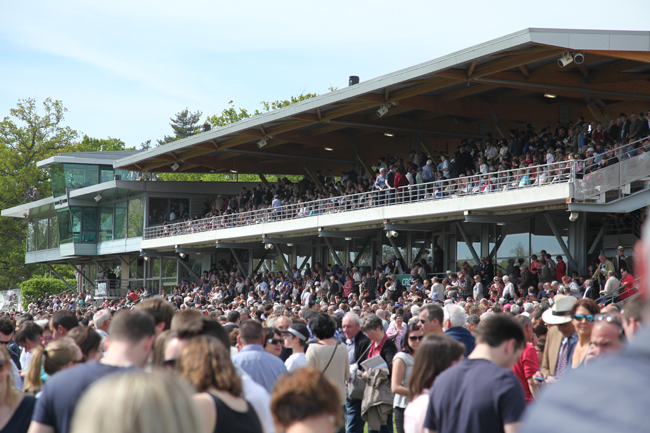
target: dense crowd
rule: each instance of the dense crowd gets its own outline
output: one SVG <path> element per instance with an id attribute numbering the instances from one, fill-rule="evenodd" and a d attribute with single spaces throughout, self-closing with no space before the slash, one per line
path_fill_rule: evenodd
<path id="1" fill-rule="evenodd" d="M 462 140 L 454 154 L 411 152 L 407 161 L 398 157 L 379 157 L 371 173 L 362 168 L 341 173 L 338 178 L 329 170 L 325 173 L 317 172 L 318 183 L 306 176 L 295 184 L 285 177 L 276 185 L 254 187 L 252 191 L 244 187 L 238 195 L 205 198 L 203 214 L 173 213 L 173 218 L 164 219 L 162 226 L 155 232 L 155 236 L 167 236 L 282 219 L 287 219 L 408 201 L 416 201 L 522 188 L 566 181 L 573 175 L 583 177 L 597 170 L 617 164 L 620 160 L 644 154 L 650 149 L 650 132 L 650 115 L 633 113 L 630 119 L 623 113 L 606 127 L 599 122 L 586 123 L 582 117 L 575 123 L 545 128 L 538 132 L 530 123 L 525 131 L 510 130 L 508 138 L 496 139 L 489 134 L 484 141 Z"/>
<path id="2" fill-rule="evenodd" d="M 373 269 L 315 265 L 311 268 L 240 278 L 235 266 L 223 261 L 206 271 L 198 284 L 184 284 L 153 298 L 144 290 L 131 290 L 125 299 L 97 302 L 88 294 L 48 295 L 30 304 L 26 312 L 0 316 L 0 395 L 0 431 L 35 432 L 136 431 L 140 432 L 215 431 L 269 432 L 364 431 L 394 432 L 453 431 L 513 431 L 542 388 L 550 388 L 607 353 L 617 352 L 637 331 L 642 320 L 640 300 L 634 296 L 636 287 L 631 260 L 620 247 L 615 258 L 600 257 L 587 276 L 569 275 L 561 256 L 553 258 L 544 251 L 510 266 L 507 276 L 496 270 L 486 257 L 476 268 L 465 264 L 459 272 L 447 272 L 446 278 L 428 278 L 430 264 L 425 261 L 408 265 L 413 283 L 404 288 L 395 274 L 401 266 L 396 258 Z"/>

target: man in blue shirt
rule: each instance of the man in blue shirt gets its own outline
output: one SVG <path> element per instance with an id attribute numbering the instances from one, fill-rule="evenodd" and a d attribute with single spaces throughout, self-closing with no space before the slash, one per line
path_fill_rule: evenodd
<path id="1" fill-rule="evenodd" d="M 246 320 L 240 324 L 240 332 L 238 337 L 238 342 L 243 346 L 239 353 L 233 357 L 234 364 L 243 370 L 257 383 L 263 386 L 268 392 L 272 392 L 275 384 L 280 376 L 287 372 L 284 362 L 280 358 L 269 353 L 264 350 L 264 338 L 262 334 L 263 327 L 259 322 L 252 320 Z"/>
<path id="2" fill-rule="evenodd" d="M 385 190 L 387 190 L 386 179 L 386 169 L 382 168 L 380 172 L 375 181 L 374 187 L 376 191 L 376 197 L 378 205 L 383 205 L 385 202 Z"/>

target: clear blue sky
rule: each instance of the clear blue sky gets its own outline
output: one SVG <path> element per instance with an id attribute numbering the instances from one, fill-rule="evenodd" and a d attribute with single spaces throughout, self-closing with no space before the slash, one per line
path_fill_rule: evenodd
<path id="1" fill-rule="evenodd" d="M 232 99 L 236 106 L 254 110 L 262 100 L 284 99 L 302 92 L 325 93 L 330 86 L 347 87 L 348 75 L 359 75 L 362 81 L 529 27 L 640 30 L 649 30 L 650 2 L 644 1 L 621 4 L 611 1 L 578 2 L 550 0 L 542 2 L 508 1 L 360 1 L 245 1 L 233 2 L 188 0 L 184 2 L 161 0 L 154 1 L 116 0 L 108 2 L 32 0 L 0 3 L 0 116 L 5 117 L 20 98 L 59 99 L 69 110 L 65 124 L 95 138 L 118 137 L 130 146 L 171 133 L 169 118 L 182 109 L 201 110 L 205 116 L 220 113 Z"/>

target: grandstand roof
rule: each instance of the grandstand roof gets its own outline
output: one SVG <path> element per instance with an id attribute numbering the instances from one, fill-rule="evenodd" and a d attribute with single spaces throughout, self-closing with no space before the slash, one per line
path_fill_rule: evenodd
<path id="1" fill-rule="evenodd" d="M 356 159 L 369 168 L 381 154 L 406 157 L 411 149 L 424 150 L 429 153 L 453 150 L 462 137 L 479 138 L 490 132 L 493 137 L 506 137 L 510 129 L 525 129 L 529 122 L 538 129 L 577 120 L 578 116 L 607 122 L 617 117 L 620 112 L 645 111 L 650 105 L 650 32 L 530 28 L 423 63 L 232 124 L 120 159 L 113 164 L 117 168 L 168 173 L 174 166 L 178 172 L 228 172 L 276 174 L 302 174 L 320 169 L 331 169 L 335 175 L 351 168 Z M 565 54 L 584 54 L 584 63 L 573 61 L 562 69 L 557 60 Z M 376 111 L 384 103 L 390 109 L 380 117 Z M 268 143 L 260 148 L 257 143 L 264 137 Z"/>

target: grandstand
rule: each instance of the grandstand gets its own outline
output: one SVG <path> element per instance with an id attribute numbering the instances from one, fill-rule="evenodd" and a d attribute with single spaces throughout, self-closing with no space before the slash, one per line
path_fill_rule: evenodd
<path id="1" fill-rule="evenodd" d="M 528 29 L 418 65 L 143 152 L 56 155 L 38 165 L 51 170 L 54 196 L 2 211 L 3 216 L 28 218 L 27 263 L 70 264 L 83 275 L 84 286 L 109 294 L 123 292 L 126 287 L 148 287 L 153 294 L 185 280 L 198 281 L 201 273 L 222 260 L 236 262 L 243 274 L 315 263 L 348 263 L 372 267 L 394 255 L 408 263 L 432 259 L 434 245 L 444 252 L 441 272 L 489 257 L 505 271 L 509 264 L 543 250 L 566 258 L 569 269 L 583 273 L 601 250 L 610 257 L 621 244 L 629 255 L 650 201 L 647 130 L 650 100 L 650 32 Z M 170 182 L 146 181 L 159 172 L 231 173 L 258 173 L 261 184 Z M 272 185 L 265 179 L 268 174 L 306 176 L 301 182 Z M 120 278 L 103 278 L 112 269 Z"/>

